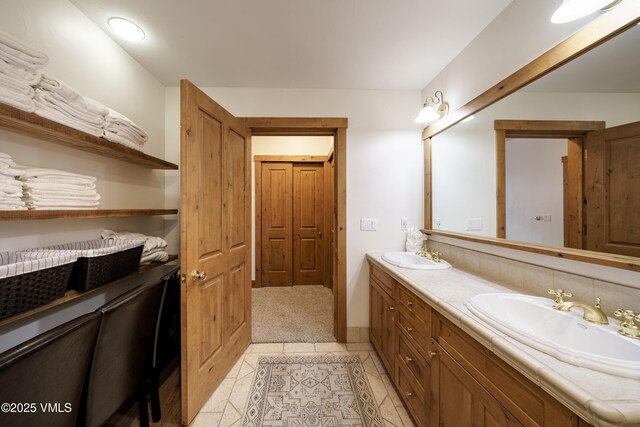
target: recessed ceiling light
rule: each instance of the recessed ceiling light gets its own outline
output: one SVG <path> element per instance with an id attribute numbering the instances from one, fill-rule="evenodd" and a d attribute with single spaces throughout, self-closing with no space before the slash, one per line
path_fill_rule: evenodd
<path id="1" fill-rule="evenodd" d="M 595 12 L 599 10 L 608 10 L 616 6 L 621 0 L 563 0 L 562 4 L 555 12 L 551 18 L 551 22 L 557 24 L 569 22 L 576 20 Z"/>
<path id="2" fill-rule="evenodd" d="M 108 24 L 113 31 L 119 36 L 127 40 L 136 42 L 141 41 L 145 38 L 145 33 L 139 26 L 132 22 L 126 19 L 117 17 L 113 17 L 108 20 Z"/>
<path id="3" fill-rule="evenodd" d="M 460 122 L 463 123 L 464 123 L 472 121 L 474 119 L 474 115 L 471 115 L 467 117 Z"/>

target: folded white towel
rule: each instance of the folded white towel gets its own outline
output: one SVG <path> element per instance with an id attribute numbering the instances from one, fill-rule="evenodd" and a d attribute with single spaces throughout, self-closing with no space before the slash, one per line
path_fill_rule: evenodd
<path id="1" fill-rule="evenodd" d="M 7 183 L 0 182 L 0 192 L 8 193 L 13 194 L 18 193 L 22 194 L 23 189 L 21 185 L 5 184 Z"/>
<path id="2" fill-rule="evenodd" d="M 5 184 L 13 185 L 20 184 L 21 186 L 22 182 L 21 181 L 17 181 L 15 177 L 9 176 L 7 176 L 0 174 L 0 183 Z"/>
<path id="3" fill-rule="evenodd" d="M 23 195 L 22 191 L 9 191 L 1 190 L 1 186 L 0 188 L 0 199 L 13 198 L 19 199 L 24 196 Z"/>
<path id="4" fill-rule="evenodd" d="M 94 125 L 86 122 L 60 109 L 47 98 L 46 92 L 40 89 L 36 89 L 34 98 L 33 100 L 35 104 L 35 113 L 40 116 L 83 132 L 99 137 L 103 136 L 104 132 L 101 126 Z"/>
<path id="5" fill-rule="evenodd" d="M 71 103 L 58 94 L 40 89 L 36 89 L 40 92 L 41 97 L 53 108 L 58 110 L 72 117 L 88 124 L 100 127 L 104 126 L 104 117 L 100 115 L 92 113 L 87 108 L 85 103 L 83 107 L 81 102 L 78 101 Z"/>
<path id="6" fill-rule="evenodd" d="M 19 198 L 10 198 L 6 197 L 8 198 L 0 198 L 0 203 L 4 205 L 11 206 L 25 206 L 26 204 L 24 201 Z"/>
<path id="7" fill-rule="evenodd" d="M 41 76 L 41 72 L 36 69 L 26 68 L 14 65 L 7 62 L 3 60 L 0 60 L 0 74 L 7 76 L 26 83 L 31 86 L 35 86 L 40 82 Z"/>
<path id="8" fill-rule="evenodd" d="M 27 83 L 23 81 L 7 76 L 3 74 L 0 74 L 0 86 L 5 90 L 11 90 L 28 97 L 33 99 L 34 93 L 34 89 Z"/>
<path id="9" fill-rule="evenodd" d="M 47 193 L 74 193 L 80 195 L 88 195 L 97 194 L 95 187 L 95 184 L 92 184 L 93 188 L 67 184 L 45 183 L 37 183 L 26 181 L 23 186 L 24 191 Z"/>
<path id="10" fill-rule="evenodd" d="M 35 102 L 33 98 L 10 89 L 0 85 L 0 103 L 8 105 L 26 112 L 33 113 L 36 108 Z"/>
<path id="11" fill-rule="evenodd" d="M 137 145 L 142 149 L 145 143 L 146 143 L 147 139 L 142 139 L 133 131 L 129 128 L 123 127 L 119 129 L 112 129 L 114 128 L 108 129 L 105 124 L 105 134 L 111 134 L 128 140 Z"/>
<path id="12" fill-rule="evenodd" d="M 162 238 L 154 236 L 148 236 L 140 233 L 126 232 L 128 231 L 117 232 L 105 229 L 101 233 L 101 238 L 109 241 L 109 243 L 113 243 L 119 240 L 142 240 L 145 242 L 143 252 L 142 254 L 167 247 L 167 242 Z"/>
<path id="13" fill-rule="evenodd" d="M 0 210 L 27 210 L 29 209 L 25 206 L 22 206 L 6 205 L 0 202 Z"/>
<path id="14" fill-rule="evenodd" d="M 36 201 L 28 199 L 25 201 L 28 207 L 95 207 L 99 206 L 99 202 L 78 201 L 58 200 L 38 200 Z"/>
<path id="15" fill-rule="evenodd" d="M 56 94 L 58 99 L 66 101 L 67 104 L 83 111 L 97 115 L 103 118 L 108 115 L 109 109 L 97 101 L 83 96 L 77 91 L 65 83 L 47 74 L 43 74 L 40 82 L 37 87 L 48 92 Z"/>
<path id="16" fill-rule="evenodd" d="M 48 63 L 49 60 L 47 55 L 23 43 L 15 38 L 0 30 L 0 58 L 10 63 L 27 68 L 39 69 L 45 67 Z"/>
<path id="17" fill-rule="evenodd" d="M 159 251 L 161 252 L 156 252 L 152 254 L 147 255 L 143 255 L 141 258 L 140 264 L 142 265 L 144 264 L 148 264 L 152 262 L 167 262 L 169 257 L 168 256 L 167 252 L 163 251 Z"/>
<path id="18" fill-rule="evenodd" d="M 29 206 L 28 209 L 31 210 L 56 210 L 54 211 L 63 210 L 98 210 L 98 207 L 88 207 L 78 206 L 80 207 L 72 206 L 64 206 L 60 207 L 52 206 Z"/>
<path id="19" fill-rule="evenodd" d="M 138 151 L 143 151 L 143 147 L 138 143 L 136 143 L 128 138 L 121 136 L 109 131 L 104 131 L 104 138 L 110 141 Z"/>
<path id="20" fill-rule="evenodd" d="M 15 167 L 16 165 L 16 163 L 10 158 L 0 158 L 0 164 L 3 164 L 11 167 Z"/>
<path id="21" fill-rule="evenodd" d="M 100 195 L 94 192 L 93 194 L 89 195 L 82 195 L 76 194 L 72 192 L 48 192 L 40 193 L 29 191 L 24 191 L 24 197 L 34 201 L 43 200 L 58 200 L 81 201 L 89 201 L 87 202 L 97 201 L 101 199 Z"/>
<path id="22" fill-rule="evenodd" d="M 0 158 L 11 159 L 11 156 L 5 153 L 1 152 L 0 153 Z"/>
<path id="23" fill-rule="evenodd" d="M 143 143 L 148 140 L 148 136 L 147 132 L 128 118 L 120 113 L 111 109 L 108 109 L 109 113 L 106 117 L 105 129 L 113 132 L 117 134 L 122 131 L 128 131 L 133 137 L 136 140 Z"/>
<path id="24" fill-rule="evenodd" d="M 77 174 L 65 171 L 52 169 L 40 168 L 34 168 L 26 166 L 18 166 L 18 168 L 24 171 L 24 173 L 21 178 L 23 180 L 36 177 L 40 178 L 49 177 L 63 177 L 72 178 L 78 180 L 92 182 L 92 183 L 96 181 L 95 177 Z"/>
<path id="25" fill-rule="evenodd" d="M 15 168 L 10 168 L 6 169 L 0 169 L 0 175 L 2 175 L 10 177 L 19 177 L 23 176 L 25 172 L 23 170 Z"/>

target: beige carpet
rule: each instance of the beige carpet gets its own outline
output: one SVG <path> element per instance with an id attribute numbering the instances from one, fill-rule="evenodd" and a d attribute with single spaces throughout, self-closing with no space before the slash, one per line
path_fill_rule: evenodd
<path id="1" fill-rule="evenodd" d="M 253 343 L 278 342 L 332 342 L 336 341 L 333 335 L 333 297 L 331 289 L 321 286 L 294 286 L 292 287 L 266 287 L 253 289 L 252 294 L 252 339 Z"/>

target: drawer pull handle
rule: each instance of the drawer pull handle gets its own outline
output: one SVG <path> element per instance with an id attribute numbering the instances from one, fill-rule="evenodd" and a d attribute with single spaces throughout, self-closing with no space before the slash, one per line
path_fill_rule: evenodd
<path id="1" fill-rule="evenodd" d="M 406 327 L 406 331 L 409 333 L 411 333 L 414 329 L 410 327 Z"/>
<path id="2" fill-rule="evenodd" d="M 438 353 L 435 351 L 428 351 L 427 353 L 430 359 L 431 359 L 437 355 Z"/>
<path id="3" fill-rule="evenodd" d="M 395 307 L 391 306 L 389 306 L 389 310 L 391 311 L 395 310 Z"/>
<path id="4" fill-rule="evenodd" d="M 406 392 L 406 396 L 409 397 L 413 396 L 413 393 L 411 392 Z"/>
<path id="5" fill-rule="evenodd" d="M 413 304 L 412 302 L 408 300 L 407 303 L 407 304 L 410 308 Z"/>
<path id="6" fill-rule="evenodd" d="M 408 363 L 413 361 L 413 359 L 411 357 L 405 356 L 405 361 Z"/>

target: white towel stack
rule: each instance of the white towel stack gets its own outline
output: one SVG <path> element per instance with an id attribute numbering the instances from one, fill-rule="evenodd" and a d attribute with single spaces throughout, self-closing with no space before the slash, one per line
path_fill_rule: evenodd
<path id="1" fill-rule="evenodd" d="M 117 232 L 110 230 L 102 230 L 101 235 L 102 239 L 106 240 L 110 243 L 113 243 L 119 240 L 142 240 L 145 242 L 140 265 L 147 264 L 154 262 L 168 262 L 168 255 L 166 251 L 167 243 L 165 240 L 159 237 L 149 236 L 142 234 L 123 231 L 124 232 Z"/>
<path id="2" fill-rule="evenodd" d="M 35 112 L 34 93 L 33 86 L 39 82 L 41 77 L 40 70 L 48 64 L 48 56 L 32 48 L 17 40 L 5 32 L 0 31 L 0 102 L 28 112 Z"/>
<path id="3" fill-rule="evenodd" d="M 84 97 L 68 85 L 53 77 L 43 74 L 35 90 L 35 114 L 98 137 L 104 136 L 105 117 L 109 112 L 106 107 L 91 99 Z"/>
<path id="4" fill-rule="evenodd" d="M 27 209 L 26 205 L 22 199 L 22 182 L 16 179 L 17 176 L 21 176 L 24 172 L 15 168 L 16 164 L 8 154 L 2 153 L 0 151 L 0 210 L 25 210 Z"/>
<path id="5" fill-rule="evenodd" d="M 141 128 L 123 115 L 109 108 L 109 112 L 106 118 L 104 128 L 104 136 L 107 140 L 141 151 L 143 150 L 144 146 L 148 139 L 148 134 Z"/>
<path id="6" fill-rule="evenodd" d="M 38 210 L 82 210 L 89 209 L 94 210 L 98 208 L 100 197 L 96 189 L 96 178 L 52 169 L 33 168 L 17 166 L 25 172 L 19 178 L 23 183 L 23 199 L 29 209 Z"/>

